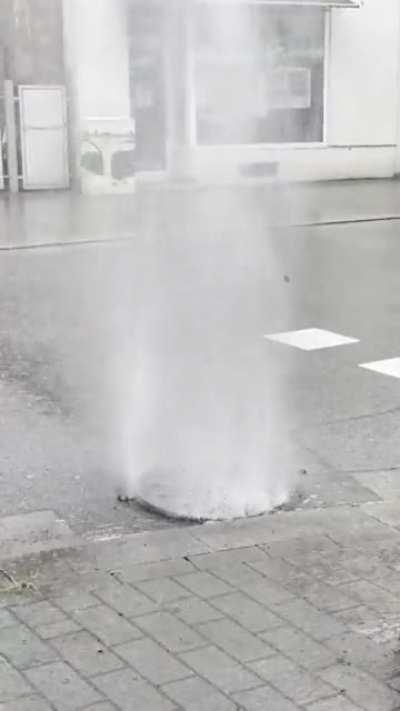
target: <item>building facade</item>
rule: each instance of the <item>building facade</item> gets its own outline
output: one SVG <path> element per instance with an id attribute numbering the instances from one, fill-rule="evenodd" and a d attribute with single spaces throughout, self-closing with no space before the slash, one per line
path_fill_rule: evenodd
<path id="1" fill-rule="evenodd" d="M 62 168 L 63 175 L 62 186 L 68 186 L 68 157 L 66 151 L 66 140 L 67 126 L 61 125 L 54 131 L 54 118 L 51 114 L 51 97 L 56 94 L 56 86 L 61 96 L 65 82 L 63 39 L 63 9 L 62 0 L 2 0 L 0 4 L 0 125 L 0 189 L 7 188 L 10 181 L 8 144 L 12 138 L 15 151 L 15 164 L 13 168 L 15 187 L 28 185 L 32 168 L 38 179 L 37 186 L 43 187 L 43 178 L 49 169 L 48 180 L 57 187 L 61 183 L 55 179 L 54 169 Z M 43 161 L 43 147 L 51 146 L 53 160 Z M 44 112 L 38 124 L 38 99 Z M 25 110 L 30 107 L 29 118 Z M 26 117 L 31 125 L 27 128 Z"/>
<path id="2" fill-rule="evenodd" d="M 394 176 L 400 172 L 400 4 L 398 0 L 95 0 L 62 0 L 62 23 L 53 12 L 54 30 L 46 42 L 57 59 L 46 68 L 55 75 L 42 81 L 60 81 L 60 74 L 67 87 L 73 175 L 88 192 L 126 192 L 134 189 L 135 177 L 172 177 L 191 180 L 228 181 L 258 177 L 273 180 L 319 180 Z M 30 0 L 20 0 L 18 27 L 23 28 Z M 64 52 L 64 65 L 61 69 L 57 48 Z M 24 71 L 23 56 L 12 59 Z M 31 81 L 27 62 L 23 81 Z M 44 36 L 39 26 L 37 36 Z"/>

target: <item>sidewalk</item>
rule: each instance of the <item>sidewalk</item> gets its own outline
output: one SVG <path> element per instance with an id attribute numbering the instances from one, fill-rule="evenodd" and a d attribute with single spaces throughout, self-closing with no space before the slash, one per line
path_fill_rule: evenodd
<path id="1" fill-rule="evenodd" d="M 77 709 L 139 711 L 235 711 L 393 711 L 400 708 L 399 607 L 400 573 L 400 503 L 394 501 L 309 511 L 284 512 L 245 521 L 180 528 L 128 536 L 115 541 L 73 545 L 1 565 L 0 624 L 0 711 L 72 711 Z"/>
<path id="2" fill-rule="evenodd" d="M 395 180 L 365 180 L 300 184 L 267 184 L 256 181 L 229 186 L 217 186 L 197 184 L 180 185 L 166 182 L 138 184 L 137 194 L 113 196 L 85 196 L 70 192 L 52 192 L 22 193 L 15 197 L 5 193 L 0 196 L 0 250 L 47 245 L 125 240 L 133 238 L 143 218 L 148 220 L 150 215 L 156 220 L 161 215 L 173 218 L 174 209 L 181 209 L 184 204 L 190 206 L 193 201 L 207 214 L 214 203 L 218 204 L 222 196 L 232 196 L 232 206 L 239 202 L 244 206 L 257 207 L 263 215 L 267 226 L 306 225 L 365 220 L 400 219 L 400 182 Z"/>

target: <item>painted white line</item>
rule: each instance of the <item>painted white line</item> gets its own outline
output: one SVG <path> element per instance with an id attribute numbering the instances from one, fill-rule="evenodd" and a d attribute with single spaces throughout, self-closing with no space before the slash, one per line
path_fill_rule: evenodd
<path id="1" fill-rule="evenodd" d="M 310 328 L 301 330 L 283 333 L 265 335 L 264 337 L 269 340 L 295 347 L 305 351 L 309 351 L 335 347 L 359 342 L 358 339 L 351 338 L 325 330 L 316 328 Z"/>
<path id="2" fill-rule="evenodd" d="M 395 357 L 397 358 L 388 359 L 364 364 L 360 364 L 359 367 L 373 371 L 393 377 L 400 378 L 400 357 Z"/>

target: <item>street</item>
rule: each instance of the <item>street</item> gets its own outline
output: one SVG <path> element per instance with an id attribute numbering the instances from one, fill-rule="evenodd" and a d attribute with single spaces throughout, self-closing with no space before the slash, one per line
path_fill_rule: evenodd
<path id="1" fill-rule="evenodd" d="M 76 0 L 0 1 L 0 711 L 400 711 L 400 289 L 400 2 L 394 0 Z"/>
<path id="2" fill-rule="evenodd" d="M 258 416 L 286 422 L 279 433 L 288 439 L 290 478 L 305 469 L 299 480 L 301 495 L 294 505 L 312 507 L 373 501 L 400 489 L 397 479 L 400 457 L 398 434 L 398 379 L 358 367 L 362 364 L 400 356 L 397 319 L 400 312 L 398 272 L 400 266 L 399 223 L 395 220 L 295 227 L 273 226 L 261 190 L 206 190 L 149 193 L 135 220 L 120 227 L 124 240 L 0 252 L 0 324 L 1 396 L 0 467 L 1 487 L 0 516 L 43 510 L 55 511 L 75 532 L 93 537 L 167 526 L 171 523 L 134 506 L 118 503 L 114 492 L 123 458 L 120 431 L 129 398 L 138 343 L 145 329 L 149 347 L 167 357 L 171 367 L 170 395 L 183 368 L 184 407 L 176 404 L 177 420 L 168 422 L 168 408 L 162 402 L 160 409 L 168 434 L 194 413 L 185 405 L 198 402 L 198 422 L 206 422 L 209 404 L 194 376 L 209 360 L 223 393 L 235 392 L 247 402 L 242 420 L 255 429 Z M 324 329 L 360 341 L 351 344 L 307 352 L 266 339 L 266 335 L 308 328 Z M 297 195 L 276 192 L 276 201 L 286 200 L 288 215 Z M 346 198 L 351 205 L 351 185 Z M 13 242 L 9 232 L 4 241 Z"/>

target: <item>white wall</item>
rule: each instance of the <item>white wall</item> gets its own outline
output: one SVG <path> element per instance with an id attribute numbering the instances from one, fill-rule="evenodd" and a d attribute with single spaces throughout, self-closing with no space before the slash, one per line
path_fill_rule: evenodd
<path id="1" fill-rule="evenodd" d="M 396 147 L 337 147 L 271 148 L 263 146 L 215 146 L 197 148 L 192 151 L 191 162 L 192 175 L 202 181 L 231 182 L 240 179 L 240 166 L 247 164 L 275 162 L 278 164 L 277 179 L 287 181 L 306 181 L 375 178 L 393 177 L 396 154 Z M 243 178 L 244 182 L 248 182 L 249 178 Z"/>
<path id="2" fill-rule="evenodd" d="M 397 149 L 377 147 L 398 145 L 400 138 L 398 112 L 400 93 L 400 0 L 365 0 L 360 10 L 331 10 L 327 88 L 327 142 L 331 149 L 310 147 L 299 151 L 287 149 L 277 152 L 269 147 L 252 146 L 209 148 L 194 147 L 191 152 L 192 175 L 204 176 L 212 175 L 231 178 L 238 175 L 238 164 L 253 161 L 278 160 L 281 166 L 280 174 L 290 179 L 323 179 L 347 177 L 372 177 L 393 175 L 400 160 L 400 153 Z M 64 0 L 66 57 L 74 113 L 79 130 L 86 127 L 88 117 L 113 117 L 122 125 L 130 116 L 129 75 L 129 53 L 123 0 Z"/>
<path id="3" fill-rule="evenodd" d="M 73 136 L 75 175 L 79 180 L 82 191 L 92 193 L 131 192 L 134 188 L 134 179 L 128 177 L 122 180 L 115 179 L 112 175 L 111 162 L 113 154 L 123 146 L 128 149 L 127 138 L 134 147 L 134 122 L 131 116 L 128 33 L 126 23 L 125 0 L 63 0 L 65 56 L 70 102 L 71 129 Z M 82 166 L 81 156 L 95 145 L 102 152 L 104 172 L 100 177 Z M 90 135 L 90 143 L 86 140 Z"/>
<path id="4" fill-rule="evenodd" d="M 400 0 L 364 0 L 361 9 L 333 9 L 330 14 L 327 42 L 328 58 L 326 136 L 326 145 L 296 147 L 242 146 L 196 147 L 192 154 L 192 174 L 202 179 L 233 180 L 238 178 L 240 164 L 273 161 L 279 163 L 278 180 L 319 180 L 378 177 L 391 177 L 400 170 L 400 136 L 399 108 L 400 104 Z"/>
<path id="5" fill-rule="evenodd" d="M 399 75 L 400 31 L 399 27 L 400 7 L 400 0 L 364 0 L 363 8 L 355 10 L 332 10 L 331 15 L 331 26 L 328 86 L 328 107 L 327 140 L 330 145 L 374 145 L 395 144 L 397 140 L 397 111 L 399 91 Z"/>
<path id="6" fill-rule="evenodd" d="M 129 78 L 129 57 L 127 33 L 123 0 L 64 0 L 64 25 L 66 60 L 72 87 L 75 112 L 80 123 L 84 122 L 89 117 L 103 117 L 128 118 L 130 113 Z"/>

